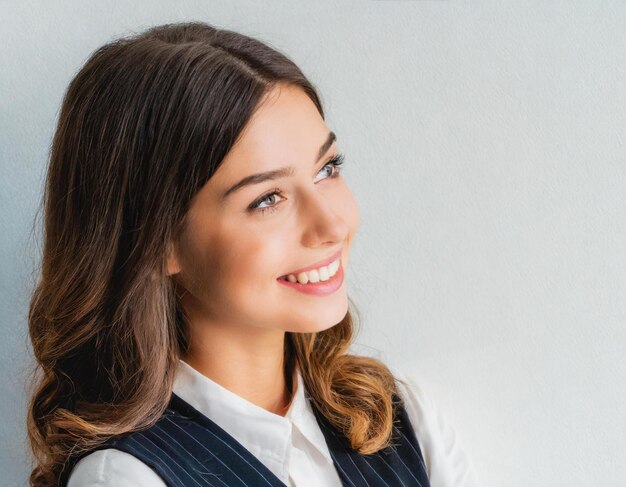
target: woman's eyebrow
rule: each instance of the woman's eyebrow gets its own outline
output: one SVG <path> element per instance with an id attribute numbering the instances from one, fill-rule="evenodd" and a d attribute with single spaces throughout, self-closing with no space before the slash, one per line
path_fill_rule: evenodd
<path id="1" fill-rule="evenodd" d="M 256 184 L 269 180 L 273 180 L 285 177 L 292 176 L 295 170 L 293 166 L 289 166 L 274 170 L 247 176 L 224 192 L 220 200 L 221 204 L 232 193 L 245 186 Z M 332 131 L 330 131 L 326 140 L 321 146 L 314 164 L 318 162 L 336 140 L 336 134 Z"/>

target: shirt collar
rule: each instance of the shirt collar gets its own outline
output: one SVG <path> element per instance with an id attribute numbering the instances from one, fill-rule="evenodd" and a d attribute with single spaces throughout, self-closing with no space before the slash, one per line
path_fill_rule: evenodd
<path id="1" fill-rule="evenodd" d="M 305 390 L 300 370 L 296 367 L 295 393 L 285 416 L 274 414 L 234 393 L 202 374 L 180 358 L 174 382 L 173 392 L 217 424 L 275 472 L 284 469 L 288 470 L 283 474 L 288 475 L 289 454 L 291 442 L 291 430 L 293 426 L 297 427 L 305 438 L 332 464 L 332 460 L 324 436 L 319 427 L 311 405 L 305 394 Z M 274 468 L 267 464 L 274 462 Z"/>

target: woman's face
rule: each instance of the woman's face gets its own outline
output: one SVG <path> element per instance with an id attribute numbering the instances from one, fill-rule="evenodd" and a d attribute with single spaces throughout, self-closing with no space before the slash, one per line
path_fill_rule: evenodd
<path id="1" fill-rule="evenodd" d="M 345 316 L 348 306 L 345 280 L 332 292 L 313 294 L 303 292 L 281 282 L 278 278 L 294 271 L 314 265 L 340 252 L 340 267 L 346 268 L 351 244 L 359 223 L 359 212 L 354 197 L 342 176 L 332 177 L 339 170 L 327 162 L 338 154 L 336 141 L 328 145 L 330 131 L 311 100 L 298 88 L 282 86 L 275 90 L 257 111 L 215 174 L 194 198 L 188 216 L 188 226 L 175 253 L 168 259 L 168 272 L 185 292 L 182 302 L 193 323 L 201 326 L 240 327 L 250 330 L 259 328 L 298 332 L 318 332 L 333 326 Z M 291 175 L 244 185 L 224 196 L 227 190 L 248 176 L 289 167 L 294 167 Z"/>

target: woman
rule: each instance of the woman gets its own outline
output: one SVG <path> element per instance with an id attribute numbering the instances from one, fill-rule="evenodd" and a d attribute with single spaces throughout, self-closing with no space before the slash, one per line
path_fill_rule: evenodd
<path id="1" fill-rule="evenodd" d="M 37 461 L 29 481 L 35 486 L 313 485 L 317 486 L 364 485 L 474 485 L 466 456 L 416 385 L 401 380 L 379 360 L 348 354 L 354 326 L 344 279 L 351 245 L 360 220 L 357 205 L 339 170 L 343 162 L 334 133 L 325 125 L 322 104 L 313 86 L 289 58 L 255 39 L 200 23 L 167 24 L 109 43 L 95 52 L 72 81 L 64 99 L 53 143 L 45 193 L 45 236 L 41 279 L 34 293 L 29 314 L 30 335 L 41 375 L 30 405 L 29 438 Z"/>

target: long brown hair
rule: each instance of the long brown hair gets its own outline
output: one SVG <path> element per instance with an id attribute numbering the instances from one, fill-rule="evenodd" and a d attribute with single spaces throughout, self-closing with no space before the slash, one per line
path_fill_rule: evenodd
<path id="1" fill-rule="evenodd" d="M 280 82 L 303 89 L 324 118 L 323 108 L 315 89 L 291 59 L 256 39 L 198 22 L 158 25 L 141 33 L 113 40 L 95 51 L 72 80 L 65 94 L 53 140 L 43 198 L 43 245 L 41 273 L 31 299 L 28 317 L 30 337 L 37 362 L 28 418 L 28 437 L 36 462 L 29 479 L 32 486 L 55 486 L 70 456 L 90 450 L 112 436 L 151 425 L 162 415 L 170 397 L 178 358 L 187 350 L 187 321 L 165 268 L 168 245 L 180 235 L 188 208 L 195 193 L 212 177 L 265 94 Z M 349 311 L 340 323 L 320 333 L 286 333 L 285 364 L 300 367 L 307 391 L 322 414 L 349 439 L 351 446 L 365 455 L 389 446 L 393 416 L 392 393 L 397 392 L 394 375 L 383 363 L 373 358 L 347 354 L 356 323 L 354 303 L 349 299 Z"/>

